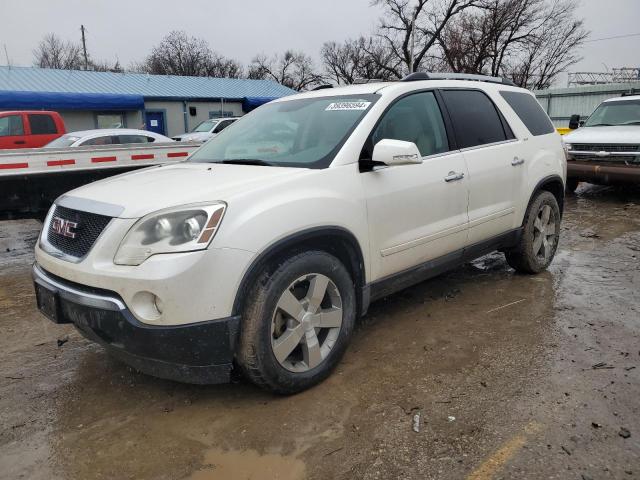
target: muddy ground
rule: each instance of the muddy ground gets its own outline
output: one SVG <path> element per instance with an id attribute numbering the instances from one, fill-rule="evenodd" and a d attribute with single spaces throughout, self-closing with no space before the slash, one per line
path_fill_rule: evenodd
<path id="1" fill-rule="evenodd" d="M 322 385 L 292 397 L 274 397 L 246 383 L 204 387 L 186 385 L 150 378 L 119 363 L 67 326 L 57 326 L 37 314 L 29 273 L 33 247 L 40 224 L 32 220 L 0 221 L 0 479 L 61 479 L 374 479 L 487 478 L 640 479 L 640 190 L 582 186 L 577 196 L 568 197 L 560 249 L 550 271 L 537 276 L 515 275 L 498 253 L 375 303 L 359 325 L 352 344 L 338 370 Z"/>

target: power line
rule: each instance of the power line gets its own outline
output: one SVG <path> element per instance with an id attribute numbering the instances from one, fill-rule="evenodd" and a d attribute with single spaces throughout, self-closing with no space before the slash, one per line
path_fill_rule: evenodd
<path id="1" fill-rule="evenodd" d="M 599 38 L 597 39 L 585 40 L 584 43 L 595 42 L 608 40 L 625 38 L 637 36 L 640 36 L 640 32 L 636 33 L 623 35 L 609 37 Z"/>

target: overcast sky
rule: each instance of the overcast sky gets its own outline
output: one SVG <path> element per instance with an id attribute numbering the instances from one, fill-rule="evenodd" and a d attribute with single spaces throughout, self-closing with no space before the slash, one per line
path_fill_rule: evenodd
<path id="1" fill-rule="evenodd" d="M 87 28 L 88 49 L 95 60 L 119 60 L 124 67 L 141 58 L 171 30 L 185 30 L 191 34 L 206 39 L 214 50 L 247 64 L 256 53 L 270 54 L 292 48 L 305 51 L 316 59 L 323 42 L 330 40 L 339 41 L 371 32 L 377 23 L 380 11 L 370 6 L 370 0 L 185 0 L 181 2 L 164 0 L 0 0 L 0 64 L 6 64 L 4 46 L 13 65 L 31 65 L 33 61 L 32 51 L 45 33 L 53 32 L 66 39 L 80 40 L 80 24 Z M 640 0 L 582 0 L 577 16 L 584 18 L 593 39 L 640 32 Z M 586 43 L 582 50 L 584 60 L 571 71 L 604 71 L 605 67 L 640 66 L 640 36 Z"/>

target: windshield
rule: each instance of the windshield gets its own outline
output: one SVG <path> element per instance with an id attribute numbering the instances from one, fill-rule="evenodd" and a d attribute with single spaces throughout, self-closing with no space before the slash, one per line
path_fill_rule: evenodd
<path id="1" fill-rule="evenodd" d="M 64 135 L 52 141 L 45 145 L 45 148 L 55 148 L 66 147 L 70 146 L 77 141 L 80 137 L 74 136 Z"/>
<path id="2" fill-rule="evenodd" d="M 192 130 L 192 134 L 194 132 L 210 132 L 215 126 L 218 122 L 218 120 L 207 120 L 202 122 Z"/>
<path id="3" fill-rule="evenodd" d="M 601 126 L 639 125 L 640 125 L 640 100 L 627 100 L 621 101 L 606 102 L 600 105 L 589 118 L 586 122 L 584 126 L 588 127 Z"/>
<path id="4" fill-rule="evenodd" d="M 325 97 L 293 100 L 266 104 L 232 124 L 194 153 L 189 160 L 195 162 L 233 163 L 250 163 L 268 165 L 310 168 L 324 168 L 328 166 L 348 136 L 379 97 L 373 94 L 353 96 Z"/>

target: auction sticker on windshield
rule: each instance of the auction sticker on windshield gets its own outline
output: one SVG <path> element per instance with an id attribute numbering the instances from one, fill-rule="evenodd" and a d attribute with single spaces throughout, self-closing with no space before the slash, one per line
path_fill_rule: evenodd
<path id="1" fill-rule="evenodd" d="M 363 101 L 358 102 L 337 102 L 329 104 L 324 111 L 354 111 L 352 110 L 361 111 L 366 110 L 372 102 Z"/>

